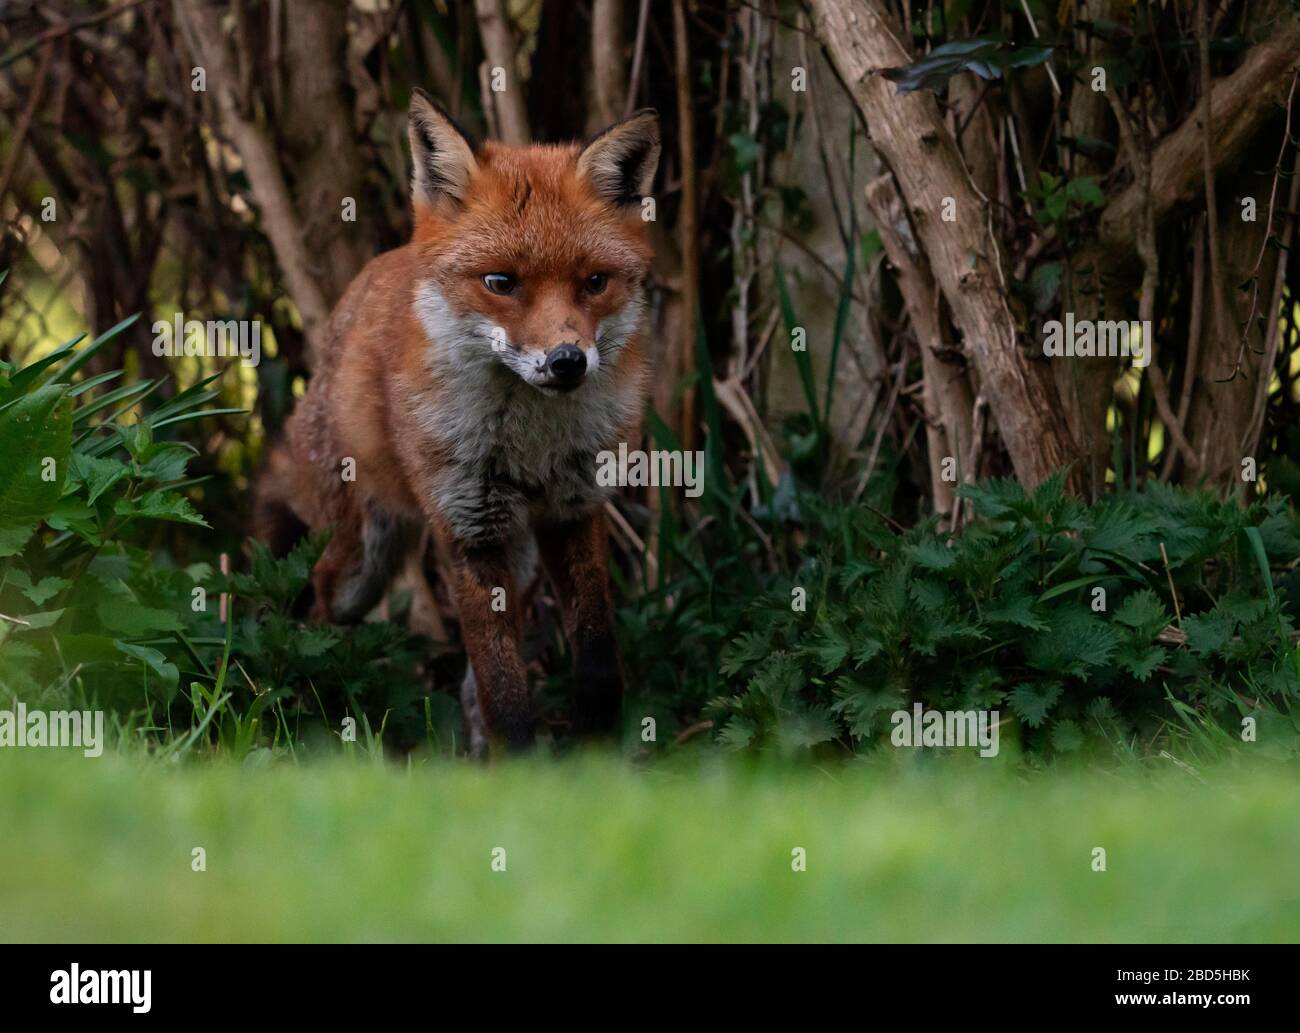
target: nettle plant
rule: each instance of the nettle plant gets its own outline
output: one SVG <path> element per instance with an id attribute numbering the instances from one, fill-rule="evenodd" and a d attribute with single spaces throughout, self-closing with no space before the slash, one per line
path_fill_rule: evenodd
<path id="1" fill-rule="evenodd" d="M 181 424 L 237 410 L 205 407 L 221 395 L 213 374 L 155 406 L 145 405 L 161 384 L 156 380 L 125 381 L 121 369 L 86 376 L 88 362 L 133 321 L 133 316 L 77 351 L 80 337 L 21 369 L 0 363 L 0 706 L 106 708 L 118 738 L 133 738 L 170 755 L 208 749 L 243 756 L 267 749 L 297 749 L 308 729 L 323 732 L 316 740 L 355 741 L 359 748 L 380 752 L 379 734 L 391 712 L 408 739 L 446 724 L 446 707 L 419 706 L 425 683 L 404 630 L 382 621 L 350 630 L 306 626 L 290 614 L 321 542 L 308 542 L 280 561 L 254 546 L 249 573 L 224 576 L 215 570 L 219 545 L 202 540 L 208 526 L 184 493 L 199 481 L 186 473 L 195 447 L 169 438 Z M 187 539 L 213 560 L 181 566 L 158 540 L 160 521 L 186 525 L 195 532 Z M 342 734 L 350 718 L 353 740 Z"/>
<path id="2" fill-rule="evenodd" d="M 733 691 L 711 702 L 722 743 L 733 748 L 796 750 L 834 743 L 854 751 L 889 743 L 890 714 L 920 701 L 928 708 L 995 710 L 1012 721 L 1030 755 L 1045 756 L 1102 750 L 1144 755 L 1174 743 L 1192 749 L 1242 740 L 1288 755 L 1300 749 L 1300 659 L 1287 600 L 1276 590 L 1272 572 L 1300 556 L 1300 525 L 1280 501 L 1243 504 L 1153 483 L 1141 492 L 1110 495 L 1089 506 L 1066 494 L 1059 474 L 1028 494 L 1016 482 L 994 481 L 961 490 L 982 518 L 955 536 L 937 532 L 933 521 L 899 532 L 870 509 L 805 500 L 812 547 L 795 577 L 781 579 L 735 618 L 719 669 Z"/>

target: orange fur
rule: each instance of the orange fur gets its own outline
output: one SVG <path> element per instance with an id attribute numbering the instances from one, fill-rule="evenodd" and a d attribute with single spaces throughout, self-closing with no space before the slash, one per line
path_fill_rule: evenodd
<path id="1" fill-rule="evenodd" d="M 608 731 L 617 720 L 621 686 L 606 577 L 607 547 L 595 479 L 596 451 L 632 438 L 638 426 L 648 370 L 639 321 L 651 254 L 638 207 L 628 201 L 647 188 L 658 154 L 657 119 L 642 112 L 587 145 L 473 148 L 442 111 L 417 92 L 411 110 L 415 222 L 411 243 L 373 259 L 355 279 L 335 309 L 314 376 L 258 482 L 254 533 L 283 547 L 290 524 L 334 533 L 313 574 L 315 619 L 356 620 L 366 615 L 427 523 L 444 544 L 477 698 L 489 734 L 519 748 L 532 742 L 532 720 L 519 650 L 525 583 L 537 542 L 561 600 L 579 674 L 579 728 Z M 558 380 L 553 358 L 564 345 L 582 352 L 587 371 L 576 387 Z M 492 292 L 484 278 L 496 272 L 514 277 L 518 288 L 508 296 Z M 345 460 L 355 462 L 355 481 L 343 478 Z"/>

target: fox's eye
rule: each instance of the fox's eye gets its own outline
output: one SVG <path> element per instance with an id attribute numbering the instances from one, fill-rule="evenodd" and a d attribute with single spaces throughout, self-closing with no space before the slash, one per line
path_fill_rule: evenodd
<path id="1" fill-rule="evenodd" d="M 518 286 L 518 279 L 510 274 L 500 273 L 490 273 L 483 276 L 484 286 L 491 292 L 498 295 L 509 295 L 514 293 Z"/>
<path id="2" fill-rule="evenodd" d="M 603 273 L 594 273 L 586 279 L 585 287 L 588 293 L 594 295 L 602 293 L 606 288 L 608 281 L 607 275 Z"/>

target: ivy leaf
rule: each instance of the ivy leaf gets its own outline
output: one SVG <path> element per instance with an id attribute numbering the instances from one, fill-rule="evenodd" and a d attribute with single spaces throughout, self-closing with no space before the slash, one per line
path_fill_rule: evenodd
<path id="1" fill-rule="evenodd" d="M 1063 272 L 1063 264 L 1060 260 L 1041 263 L 1035 267 L 1029 282 L 1031 299 L 1035 311 L 1041 314 L 1049 310 L 1055 302 L 1061 287 Z"/>
<path id="2" fill-rule="evenodd" d="M 1065 191 L 1067 199 L 1082 207 L 1100 208 L 1105 207 L 1106 199 L 1095 178 L 1091 177 L 1079 177 L 1069 181 Z"/>
<path id="3" fill-rule="evenodd" d="M 753 168 L 761 154 L 761 146 L 754 137 L 746 133 L 737 133 L 731 135 L 729 139 L 734 154 L 737 170 L 743 173 Z"/>
<path id="4" fill-rule="evenodd" d="M 1063 134 L 1057 138 L 1061 144 L 1078 153 L 1093 157 L 1105 157 L 1115 154 L 1117 150 L 1116 146 L 1108 141 L 1099 138 L 1088 136 L 1074 136 Z"/>
<path id="5" fill-rule="evenodd" d="M 986 80 L 1000 79 L 1009 69 L 1043 64 L 1051 58 L 1053 48 L 1045 46 L 1016 47 L 1003 36 L 988 36 L 948 42 L 932 49 L 925 57 L 909 65 L 884 69 L 881 74 L 896 83 L 899 95 L 926 88 L 937 94 L 945 88 L 950 77 L 962 71 L 969 71 Z"/>

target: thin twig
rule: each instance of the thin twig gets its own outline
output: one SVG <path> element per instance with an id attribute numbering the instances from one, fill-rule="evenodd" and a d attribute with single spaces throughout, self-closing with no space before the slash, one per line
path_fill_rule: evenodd
<path id="1" fill-rule="evenodd" d="M 630 77 L 624 113 L 625 118 L 629 117 L 635 109 L 636 100 L 639 90 L 640 80 L 645 48 L 646 33 L 650 0 L 641 0 L 638 17 L 638 21 L 633 54 L 633 62 Z"/>
<path id="2" fill-rule="evenodd" d="M 17 168 L 23 149 L 23 143 L 29 130 L 36 108 L 43 94 L 54 49 L 53 41 L 48 39 L 42 48 L 40 60 L 31 87 L 28 101 L 14 128 L 10 144 L 10 151 L 3 171 L 0 175 L 0 202 L 2 202 L 8 190 L 11 179 Z"/>
<path id="3" fill-rule="evenodd" d="M 5 68 L 43 44 L 54 40 L 63 36 L 114 18 L 128 10 L 146 2 L 155 2 L 155 0 L 123 0 L 125 1 L 103 11 L 70 19 L 48 28 L 30 40 L 16 47 L 0 58 L 0 69 Z"/>
<path id="4" fill-rule="evenodd" d="M 1167 578 L 1176 615 L 1176 621 L 1180 630 L 1182 630 L 1181 610 L 1177 595 L 1173 581 L 1165 545 L 1162 541 L 1159 546 Z"/>
<path id="5" fill-rule="evenodd" d="M 1258 308 L 1259 296 L 1259 275 L 1272 233 L 1277 190 L 1282 173 L 1282 163 L 1290 137 L 1293 101 L 1297 83 L 1300 79 L 1300 72 L 1294 76 L 1288 96 L 1281 144 L 1275 164 L 1270 192 L 1268 216 L 1258 256 L 1251 273 L 1251 301 L 1249 313 L 1244 325 L 1237 359 L 1236 368 L 1240 370 Z"/>

